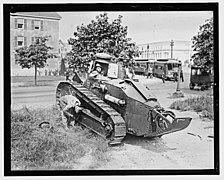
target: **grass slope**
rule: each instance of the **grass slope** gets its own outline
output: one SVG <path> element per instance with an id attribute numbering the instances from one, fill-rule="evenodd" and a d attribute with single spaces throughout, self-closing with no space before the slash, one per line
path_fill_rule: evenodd
<path id="1" fill-rule="evenodd" d="M 201 112 L 202 116 L 213 120 L 214 118 L 213 100 L 213 96 L 212 96 L 208 94 L 206 95 L 205 95 L 189 98 L 185 100 L 181 101 L 180 100 L 178 101 L 173 102 L 170 106 L 171 109 L 181 110 L 183 111 L 187 111 L 192 110 L 197 112 Z"/>
<path id="2" fill-rule="evenodd" d="M 60 113 L 55 106 L 48 109 L 28 109 L 25 107 L 19 110 L 11 110 L 11 166 L 12 170 L 54 170 L 73 169 L 79 167 L 80 161 L 84 156 L 90 152 L 91 159 L 93 159 L 89 166 L 92 170 L 108 160 L 106 153 L 109 148 L 107 144 L 104 140 L 87 129 L 84 129 L 80 126 L 76 126 L 67 131 L 65 131 L 61 123 Z M 50 128 L 39 128 L 39 124 L 44 121 L 50 122 Z"/>

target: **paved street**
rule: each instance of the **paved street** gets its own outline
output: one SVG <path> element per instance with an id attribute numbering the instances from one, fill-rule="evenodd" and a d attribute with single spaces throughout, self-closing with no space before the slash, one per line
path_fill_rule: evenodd
<path id="1" fill-rule="evenodd" d="M 42 106 L 53 105 L 55 102 L 55 91 L 57 86 L 57 82 L 55 85 L 56 86 L 46 86 L 28 87 L 12 87 L 11 90 L 11 104 L 12 108 L 19 108 L 25 105 L 28 106 Z"/>

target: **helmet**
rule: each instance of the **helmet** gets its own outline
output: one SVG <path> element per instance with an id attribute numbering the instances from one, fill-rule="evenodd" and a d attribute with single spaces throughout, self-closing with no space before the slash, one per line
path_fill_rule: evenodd
<path id="1" fill-rule="evenodd" d="M 97 62 L 96 67 L 103 67 L 98 63 Z"/>

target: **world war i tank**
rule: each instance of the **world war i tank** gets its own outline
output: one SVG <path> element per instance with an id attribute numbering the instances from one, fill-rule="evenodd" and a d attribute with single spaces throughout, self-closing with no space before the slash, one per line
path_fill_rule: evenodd
<path id="1" fill-rule="evenodd" d="M 168 111 L 161 107 L 156 97 L 148 89 L 135 79 L 130 78 L 128 79 L 122 63 L 115 63 L 111 62 L 111 56 L 103 53 L 98 53 L 95 60 L 90 63 L 87 77 L 83 79 L 78 72 L 75 72 L 72 81 L 60 82 L 56 90 L 56 101 L 61 110 L 65 105 L 60 100 L 61 96 L 70 95 L 75 96 L 81 103 L 83 110 L 78 113 L 72 110 L 67 113 L 67 117 L 73 119 L 80 124 L 90 129 L 107 140 L 109 144 L 120 144 L 127 133 L 137 136 L 148 137 L 155 138 L 153 137 L 158 137 L 184 129 L 190 124 L 192 118 L 189 117 L 177 118 L 172 111 Z M 97 66 L 101 66 L 102 70 L 101 78 L 91 73 Z"/>

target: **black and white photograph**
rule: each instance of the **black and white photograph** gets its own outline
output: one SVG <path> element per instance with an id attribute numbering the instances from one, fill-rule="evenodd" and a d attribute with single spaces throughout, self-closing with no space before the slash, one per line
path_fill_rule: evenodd
<path id="1" fill-rule="evenodd" d="M 4 154 L 5 176 L 80 175 L 176 175 L 218 175 L 220 170 L 219 149 L 219 77 L 219 64 L 218 3 L 139 3 L 129 4 L 122 3 L 44 4 L 3 4 L 4 16 L 4 145 Z"/>

